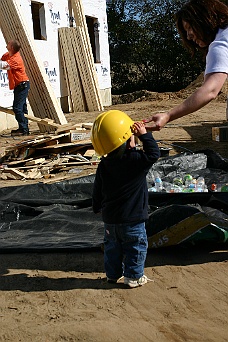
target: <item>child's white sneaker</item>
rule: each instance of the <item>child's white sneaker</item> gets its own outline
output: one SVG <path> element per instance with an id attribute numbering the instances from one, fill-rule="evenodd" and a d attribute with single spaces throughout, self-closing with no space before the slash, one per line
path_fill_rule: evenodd
<path id="1" fill-rule="evenodd" d="M 127 285 L 132 288 L 144 285 L 145 284 L 149 281 L 154 281 L 150 279 L 145 275 L 144 275 L 138 279 L 128 278 L 129 277 L 124 277 L 124 284 Z"/>

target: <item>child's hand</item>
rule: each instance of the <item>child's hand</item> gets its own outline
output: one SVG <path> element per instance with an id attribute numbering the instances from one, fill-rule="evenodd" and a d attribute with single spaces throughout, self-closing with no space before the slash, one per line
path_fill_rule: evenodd
<path id="1" fill-rule="evenodd" d="M 147 130 L 146 130 L 144 122 L 140 121 L 141 122 L 134 122 L 133 127 L 132 125 L 132 130 L 134 135 L 139 136 L 143 134 L 147 133 Z"/>

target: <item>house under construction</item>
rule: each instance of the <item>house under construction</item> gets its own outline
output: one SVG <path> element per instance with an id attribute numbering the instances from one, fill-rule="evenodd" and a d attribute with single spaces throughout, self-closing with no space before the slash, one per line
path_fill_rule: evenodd
<path id="1" fill-rule="evenodd" d="M 107 17 L 105 0 L 62 0 L 48 1 L 9 0 L 0 2 L 0 58 L 6 51 L 6 42 L 12 39 L 18 39 L 22 46 L 20 52 L 23 58 L 31 86 L 29 94 L 29 109 L 34 116 L 40 118 L 48 118 L 59 124 L 66 124 L 64 113 L 70 112 L 99 111 L 103 110 L 103 106 L 111 106 L 111 85 Z M 13 98 L 13 92 L 9 90 L 7 72 L 0 69 L 0 107 L 8 108 L 12 106 Z M 8 115 L 1 111 L 0 115 L 1 119 L 0 130 L 10 128 L 16 124 L 13 116 Z M 40 126 L 41 131 L 45 129 Z"/>

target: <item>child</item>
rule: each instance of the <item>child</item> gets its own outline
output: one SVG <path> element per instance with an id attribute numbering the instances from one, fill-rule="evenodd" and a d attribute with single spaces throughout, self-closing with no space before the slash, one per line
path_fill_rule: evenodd
<path id="1" fill-rule="evenodd" d="M 94 183 L 93 194 L 93 210 L 95 214 L 101 211 L 105 229 L 104 238 L 104 263 L 108 282 L 115 283 L 124 275 L 124 283 L 132 288 L 140 286 L 147 283 L 148 279 L 144 274 L 144 268 L 147 252 L 148 242 L 145 227 L 145 222 L 148 217 L 148 191 L 146 179 L 147 174 L 152 165 L 156 162 L 160 155 L 158 146 L 151 133 L 147 133 L 144 123 L 131 121 L 133 125 L 130 128 L 128 120 L 126 126 L 125 132 L 130 131 L 130 138 L 115 149 L 102 158 L 98 166 Z M 103 146 L 107 144 L 110 146 L 109 142 L 113 143 L 113 133 L 115 136 L 119 128 L 112 125 L 108 125 L 108 129 L 104 132 L 101 122 L 100 126 L 95 124 L 95 128 L 99 126 L 99 132 L 92 132 L 92 142 L 95 147 L 97 142 L 101 145 L 99 139 L 103 140 Z M 133 133 L 138 137 L 143 144 L 143 150 L 136 150 Z M 113 117 L 117 111 L 110 111 L 104 114 L 108 113 L 109 117 Z M 118 141 L 124 136 L 121 131 Z M 118 111 L 123 117 L 127 114 Z M 124 120 L 121 120 L 121 130 L 123 125 Z M 104 135 L 106 140 L 103 139 Z"/>

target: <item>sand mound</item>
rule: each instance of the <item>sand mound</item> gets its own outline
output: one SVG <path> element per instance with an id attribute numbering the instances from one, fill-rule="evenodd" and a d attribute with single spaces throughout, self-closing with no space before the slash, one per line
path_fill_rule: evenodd
<path id="1" fill-rule="evenodd" d="M 118 95 L 113 95 L 112 97 L 112 101 L 113 105 L 119 104 L 130 103 L 137 101 L 137 102 L 142 101 L 154 101 L 158 100 L 171 99 L 180 98 L 185 99 L 193 93 L 197 89 L 202 85 L 204 77 L 204 73 L 201 73 L 198 77 L 185 88 L 177 92 L 167 92 L 161 93 L 144 90 L 136 91 L 135 92 Z M 225 82 L 225 83 L 223 87 L 216 100 L 220 102 L 226 102 L 227 100 L 228 88 L 228 82 Z"/>

